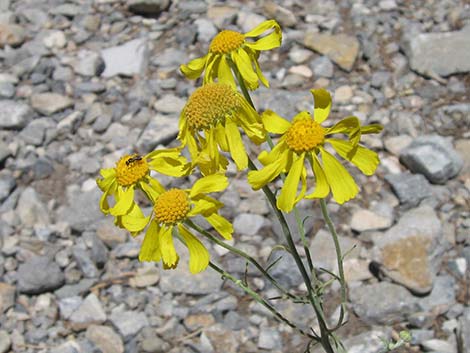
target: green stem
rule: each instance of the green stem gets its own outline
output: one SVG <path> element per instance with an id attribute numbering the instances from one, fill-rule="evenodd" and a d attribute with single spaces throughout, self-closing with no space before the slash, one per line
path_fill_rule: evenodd
<path id="1" fill-rule="evenodd" d="M 337 325 L 332 329 L 334 330 L 338 328 L 343 324 L 344 314 L 346 310 L 346 304 L 347 296 L 346 287 L 346 283 L 344 275 L 343 260 L 342 250 L 340 245 L 338 236 L 333 223 L 330 217 L 328 212 L 326 203 L 324 199 L 320 199 L 321 212 L 326 223 L 332 236 L 334 243 L 337 258 L 337 262 L 339 278 L 341 286 L 341 310 Z"/>
<path id="2" fill-rule="evenodd" d="M 268 302 L 257 293 L 253 290 L 241 280 L 233 276 L 232 275 L 216 265 L 212 262 L 209 262 L 209 266 L 216 271 L 221 274 L 223 278 L 226 278 L 230 280 L 236 285 L 242 289 L 254 299 L 259 303 L 269 310 L 273 315 L 286 324 L 297 331 L 301 334 L 308 337 L 313 340 L 318 340 L 318 338 L 304 331 L 291 322 L 286 318 L 279 312 Z"/>
<path id="3" fill-rule="evenodd" d="M 281 292 L 288 297 L 293 299 L 297 301 L 301 301 L 301 298 L 297 296 L 290 293 L 277 282 L 257 261 L 251 256 L 241 250 L 230 245 L 222 241 L 196 224 L 190 220 L 186 220 L 187 225 L 203 235 L 213 242 L 235 254 L 236 254 L 244 258 L 252 264 Z"/>

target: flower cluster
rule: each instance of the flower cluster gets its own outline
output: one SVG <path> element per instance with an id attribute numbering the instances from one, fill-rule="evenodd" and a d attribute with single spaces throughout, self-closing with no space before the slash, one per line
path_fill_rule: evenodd
<path id="1" fill-rule="evenodd" d="M 244 170 L 250 165 L 253 169 L 248 174 L 248 181 L 254 189 L 260 189 L 280 176 L 285 177 L 277 203 L 279 209 L 289 213 L 300 199 L 325 198 L 330 192 L 339 204 L 357 196 L 358 188 L 353 179 L 340 162 L 324 146 L 329 144 L 340 157 L 351 162 L 367 175 L 373 174 L 379 162 L 377 154 L 360 145 L 360 135 L 379 132 L 382 128 L 377 125 L 361 126 L 357 117 L 349 117 L 330 127 L 321 126 L 330 113 L 331 97 L 326 90 L 311 90 L 314 98 L 314 112 L 300 112 L 290 123 L 270 110 L 259 115 L 247 95 L 249 90 L 258 89 L 259 81 L 269 88 L 269 82 L 261 71 L 258 60 L 261 51 L 272 49 L 281 46 L 282 36 L 280 27 L 273 19 L 244 34 L 229 30 L 222 31 L 212 40 L 207 54 L 180 67 L 183 74 L 191 79 L 198 79 L 203 73 L 203 84 L 192 93 L 180 114 L 178 139 L 181 146 L 170 149 L 158 149 L 146 155 L 131 154 L 121 157 L 114 168 L 102 169 L 97 184 L 103 192 L 100 203 L 101 212 L 113 216 L 116 225 L 126 229 L 135 236 L 146 230 L 139 257 L 141 261 L 162 261 L 164 268 L 176 268 L 179 258 L 173 242 L 175 238 L 184 243 L 189 252 L 189 268 L 192 273 L 203 271 L 209 265 L 209 252 L 194 232 L 190 218 L 201 215 L 222 238 L 231 239 L 233 231 L 232 224 L 218 213 L 224 204 L 206 194 L 224 191 L 229 184 L 225 173 L 231 159 L 239 171 Z M 267 140 L 269 133 L 281 135 L 272 151 L 263 151 L 258 157 L 264 168 L 255 171 L 245 143 L 249 141 L 259 145 Z M 161 174 L 177 177 L 186 177 L 198 171 L 201 176 L 189 189 L 171 188 L 165 190 L 156 177 Z M 145 215 L 136 196 L 136 192 L 143 194 L 152 206 L 150 214 Z M 315 189 L 307 195 L 307 161 L 315 177 Z M 333 136 L 344 133 L 348 137 L 345 141 Z M 182 156 L 182 149 L 187 149 L 190 160 Z M 237 82 L 244 94 L 237 90 Z"/>

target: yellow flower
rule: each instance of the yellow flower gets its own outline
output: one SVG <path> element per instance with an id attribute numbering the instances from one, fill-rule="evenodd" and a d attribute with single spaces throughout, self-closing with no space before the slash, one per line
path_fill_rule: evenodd
<path id="1" fill-rule="evenodd" d="M 358 192 L 358 188 L 352 177 L 339 161 L 325 149 L 325 144 L 329 143 L 338 155 L 352 163 L 365 175 L 372 175 L 380 162 L 377 153 L 359 145 L 361 134 L 379 133 L 383 128 L 376 124 L 361 126 L 358 118 L 352 116 L 344 119 L 331 127 L 327 128 L 320 125 L 328 117 L 331 106 L 331 96 L 325 89 L 314 89 L 310 91 L 314 95 L 315 108 L 313 117 L 307 112 L 302 112 L 294 117 L 292 123 L 285 120 L 271 111 L 266 111 L 262 117 L 266 130 L 273 133 L 282 135 L 273 150 L 269 152 L 263 151 L 258 158 L 264 166 L 261 170 L 248 172 L 248 180 L 254 189 L 259 189 L 274 179 L 283 172 L 288 173 L 277 201 L 278 208 L 288 213 L 301 198 L 325 198 L 331 190 L 334 199 L 341 204 L 355 197 Z M 307 159 L 310 164 L 316 180 L 315 190 L 310 195 L 305 195 L 307 186 L 306 181 L 306 169 L 303 161 Z M 343 140 L 331 137 L 335 134 L 348 134 L 349 140 Z M 301 191 L 297 194 L 299 182 L 301 183 Z"/>
<path id="2" fill-rule="evenodd" d="M 126 155 L 119 159 L 115 168 L 100 169 L 100 173 L 103 178 L 97 179 L 97 184 L 103 192 L 100 202 L 100 208 L 103 213 L 112 215 L 116 217 L 115 223 L 119 226 L 127 229 L 132 233 L 137 233 L 143 229 L 149 221 L 149 217 L 145 217 L 134 199 L 135 189 L 137 188 L 143 191 L 143 193 L 153 202 L 160 192 L 164 189 L 158 181 L 150 176 L 150 171 L 153 170 L 159 173 L 174 176 L 181 176 L 188 173 L 188 164 L 185 158 L 180 155 L 180 149 L 175 148 L 173 149 L 164 149 L 154 151 L 144 156 L 140 156 L 136 154 Z M 116 202 L 113 207 L 109 207 L 108 198 L 112 196 Z"/>
<path id="3" fill-rule="evenodd" d="M 195 90 L 188 100 L 180 115 L 179 132 L 178 138 L 182 141 L 182 145 L 188 147 L 193 163 L 199 166 L 203 175 L 213 174 L 225 170 L 228 163 L 225 157 L 219 151 L 219 147 L 222 151 L 229 152 L 239 170 L 246 169 L 248 162 L 248 158 L 238 127 L 241 127 L 248 137 L 254 142 L 258 144 L 265 140 L 265 131 L 260 116 L 243 97 L 240 93 L 227 84 L 219 83 L 209 83 Z"/>
<path id="4" fill-rule="evenodd" d="M 218 174 L 214 174 L 202 178 L 195 182 L 191 189 L 180 189 L 174 188 L 167 191 L 161 191 L 155 201 L 153 211 L 153 216 L 144 238 L 139 256 L 140 261 L 162 261 L 165 268 L 175 268 L 179 259 L 174 246 L 173 239 L 173 234 L 184 242 L 190 252 L 189 267 L 191 273 L 197 273 L 205 270 L 209 262 L 209 254 L 206 248 L 184 224 L 185 221 L 198 215 L 202 215 L 222 237 L 228 240 L 232 238 L 233 228 L 230 222 L 218 214 L 218 210 L 222 207 L 222 203 L 206 195 L 206 193 L 223 191 L 229 183 L 225 176 Z"/>
<path id="5" fill-rule="evenodd" d="M 273 20 L 269 20 L 262 23 L 252 30 L 244 34 L 235 31 L 225 30 L 216 35 L 213 39 L 209 47 L 209 53 L 202 57 L 192 60 L 186 65 L 181 65 L 180 69 L 185 76 L 190 79 L 197 79 L 204 70 L 204 83 L 213 82 L 216 77 L 221 82 L 235 86 L 234 77 L 230 65 L 233 64 L 239 71 L 247 87 L 252 90 L 258 88 L 259 84 L 259 80 L 267 87 L 269 87 L 269 83 L 262 73 L 258 61 L 260 51 L 272 49 L 281 46 L 282 34 L 279 24 Z M 259 37 L 272 29 L 273 31 L 255 41 L 246 40 L 248 38 L 254 38 Z"/>

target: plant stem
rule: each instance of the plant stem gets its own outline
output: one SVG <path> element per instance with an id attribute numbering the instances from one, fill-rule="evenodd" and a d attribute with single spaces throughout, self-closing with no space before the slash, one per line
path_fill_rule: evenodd
<path id="1" fill-rule="evenodd" d="M 286 318 L 279 312 L 268 302 L 257 293 L 251 289 L 248 285 L 244 284 L 242 280 L 238 279 L 216 265 L 212 262 L 209 262 L 209 266 L 216 271 L 221 274 L 223 278 L 226 278 L 230 280 L 236 285 L 242 289 L 259 303 L 269 310 L 273 315 L 283 322 L 303 335 L 308 337 L 313 340 L 318 340 L 318 338 L 304 331 L 291 322 Z"/>
<path id="2" fill-rule="evenodd" d="M 337 258 L 337 262 L 339 278 L 340 283 L 341 287 L 341 307 L 340 316 L 337 324 L 334 330 L 342 325 L 346 308 L 347 293 L 346 290 L 346 283 L 344 275 L 343 261 L 343 257 L 341 247 L 339 243 L 339 239 L 333 223 L 330 217 L 328 212 L 326 203 L 324 199 L 320 199 L 321 212 L 326 223 L 332 236 L 334 243 Z"/>

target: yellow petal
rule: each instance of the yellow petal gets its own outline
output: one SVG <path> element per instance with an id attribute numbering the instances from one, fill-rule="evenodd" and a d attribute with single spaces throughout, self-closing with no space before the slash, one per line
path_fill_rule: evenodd
<path id="1" fill-rule="evenodd" d="M 165 192 L 165 190 L 161 184 L 155 179 L 151 177 L 147 177 L 145 181 L 140 182 L 139 185 L 142 190 L 146 195 L 152 203 L 154 203 L 158 196 L 164 192 Z"/>
<path id="2" fill-rule="evenodd" d="M 322 148 L 320 148 L 325 173 L 328 183 L 330 186 L 334 199 L 340 204 L 342 204 L 356 196 L 358 192 L 358 188 L 355 182 L 351 176 L 348 172 L 336 158 Z"/>
<path id="3" fill-rule="evenodd" d="M 198 273 L 206 269 L 209 263 L 210 259 L 209 253 L 203 244 L 187 229 L 184 226 L 180 225 L 178 227 L 179 232 L 185 243 L 189 251 L 190 258 L 189 261 L 189 268 L 191 273 L 194 274 Z"/>
<path id="4" fill-rule="evenodd" d="M 174 246 L 172 232 L 173 227 L 160 227 L 159 237 L 160 249 L 162 256 L 163 261 L 168 267 L 172 267 L 177 263 L 178 257 Z"/>
<path id="5" fill-rule="evenodd" d="M 99 202 L 100 209 L 104 214 L 108 214 L 109 212 L 109 204 L 107 200 L 108 196 L 108 191 L 107 191 L 105 192 L 104 192 L 100 199 L 100 204 Z"/>
<path id="6" fill-rule="evenodd" d="M 207 196 L 195 201 L 193 201 L 193 206 L 189 212 L 187 216 L 189 217 L 193 217 L 199 214 L 202 214 L 206 216 L 216 212 L 221 207 L 220 205 L 221 203 Z"/>
<path id="7" fill-rule="evenodd" d="M 247 53 L 244 49 L 240 49 L 231 53 L 232 58 L 243 79 L 245 80 L 249 87 L 255 89 L 258 85 L 258 77 L 253 69 L 251 59 Z"/>
<path id="8" fill-rule="evenodd" d="M 288 147 L 286 143 L 285 144 L 285 139 L 286 138 L 282 137 L 281 138 L 277 143 L 274 148 L 270 151 L 263 151 L 259 154 L 258 159 L 263 165 L 267 165 L 279 159 L 283 153 L 287 153 L 288 149 Z"/>
<path id="9" fill-rule="evenodd" d="M 351 142 L 355 145 L 359 143 L 361 135 L 360 123 L 359 118 L 352 116 L 342 119 L 342 120 L 327 130 L 326 135 L 329 135 L 341 133 L 348 134 Z"/>
<path id="10" fill-rule="evenodd" d="M 231 120 L 227 118 L 225 127 L 227 139 L 231 156 L 237 166 L 238 170 L 243 170 L 247 168 L 248 164 L 248 158 L 246 152 L 240 133 L 236 124 Z"/>
<path id="11" fill-rule="evenodd" d="M 220 60 L 221 56 L 219 55 L 215 55 L 209 54 L 208 57 L 204 75 L 204 81 L 203 79 L 204 84 L 209 82 L 213 82 L 214 81 L 214 77 L 217 73 L 218 69 L 218 64 Z"/>
<path id="12" fill-rule="evenodd" d="M 105 169 L 101 169 L 100 171 L 100 175 L 104 178 L 100 179 L 102 178 L 96 180 L 97 184 L 102 191 L 106 191 L 110 189 L 112 185 L 116 180 L 116 172 L 115 168 L 109 168 Z"/>
<path id="13" fill-rule="evenodd" d="M 305 153 L 300 155 L 294 154 L 292 166 L 288 172 L 287 177 L 281 190 L 281 192 L 277 200 L 277 206 L 281 211 L 289 212 L 293 209 L 295 202 L 298 187 L 301 174 L 304 167 L 304 161 Z"/>
<path id="14" fill-rule="evenodd" d="M 380 162 L 379 158 L 377 153 L 361 146 L 354 146 L 347 141 L 336 139 L 332 138 L 325 140 L 330 143 L 338 154 L 343 158 L 349 161 L 355 165 L 364 174 L 369 176 L 374 174 L 377 167 Z"/>
<path id="15" fill-rule="evenodd" d="M 131 209 L 128 214 L 122 215 L 120 221 L 122 226 L 130 232 L 133 233 L 138 233 L 142 231 L 146 227 L 150 220 L 150 216 L 145 217 L 142 211 L 138 205 L 134 203 Z"/>
<path id="16" fill-rule="evenodd" d="M 329 194 L 330 190 L 326 176 L 316 154 L 311 153 L 312 159 L 311 158 L 313 172 L 315 177 L 316 183 L 314 191 L 312 193 L 305 196 L 306 199 L 319 198 L 325 198 Z"/>
<path id="17" fill-rule="evenodd" d="M 192 60 L 186 65 L 181 65 L 180 68 L 181 71 L 187 78 L 192 79 L 197 79 L 201 74 L 206 64 L 207 55 L 200 58 L 197 58 Z"/>
<path id="18" fill-rule="evenodd" d="M 221 57 L 220 62 L 218 66 L 218 79 L 220 83 L 224 83 L 228 84 L 234 88 L 235 90 L 236 86 L 235 81 L 230 67 L 228 63 L 225 55 L 224 55 L 222 56 Z"/>
<path id="19" fill-rule="evenodd" d="M 280 154 L 278 158 L 274 160 L 263 168 L 257 171 L 250 171 L 248 174 L 248 181 L 254 190 L 258 190 L 276 178 L 286 167 L 288 163 L 289 152 L 285 151 L 284 153 Z"/>
<path id="20" fill-rule="evenodd" d="M 383 130 L 383 126 L 379 124 L 369 124 L 371 125 L 362 126 L 361 129 L 361 133 L 363 134 L 367 134 L 378 133 Z"/>
<path id="21" fill-rule="evenodd" d="M 321 124 L 328 116 L 330 112 L 332 101 L 330 93 L 326 89 L 320 88 L 322 89 L 314 89 L 310 90 L 314 98 L 314 119 L 317 123 Z"/>
<path id="22" fill-rule="evenodd" d="M 270 110 L 266 110 L 266 111 L 262 113 L 261 117 L 266 130 L 272 133 L 279 134 L 283 134 L 287 132 L 291 125 L 291 123 L 280 116 L 274 112 Z"/>
<path id="23" fill-rule="evenodd" d="M 205 218 L 220 235 L 227 240 L 228 240 L 232 239 L 233 227 L 231 223 L 228 220 L 216 213 L 206 217 Z"/>
<path id="24" fill-rule="evenodd" d="M 279 27 L 276 28 L 278 29 L 265 36 L 252 43 L 253 42 L 245 42 L 245 45 L 254 50 L 262 51 L 264 50 L 268 50 L 279 47 L 281 45 L 282 39 L 282 32 L 281 32 Z"/>
<path id="25" fill-rule="evenodd" d="M 217 124 L 215 128 L 213 128 L 215 131 L 215 138 L 217 142 L 217 143 L 223 151 L 228 152 L 229 150 L 229 148 L 227 140 L 225 133 L 225 129 L 223 125 L 221 124 Z"/>
<path id="26" fill-rule="evenodd" d="M 118 188 L 117 201 L 114 207 L 109 209 L 110 213 L 114 216 L 118 216 L 123 215 L 130 211 L 131 208 L 134 203 L 134 185 L 130 185 L 125 191 L 120 187 Z"/>
<path id="27" fill-rule="evenodd" d="M 197 196 L 197 195 L 214 192 L 219 192 L 225 189 L 228 185 L 228 180 L 226 176 L 221 174 L 212 174 L 214 175 L 209 175 L 201 178 L 194 183 L 190 191 L 190 197 L 192 198 Z"/>
<path id="28" fill-rule="evenodd" d="M 160 229 L 156 221 L 152 221 L 149 226 L 147 230 L 140 250 L 139 257 L 139 261 L 144 262 L 144 261 L 151 262 L 159 262 L 162 257 L 160 249 L 159 235 Z"/>
<path id="29" fill-rule="evenodd" d="M 269 82 L 263 74 L 260 67 L 258 60 L 259 59 L 253 58 L 253 62 L 255 66 L 256 73 L 258 76 L 258 77 L 265 87 L 269 88 L 270 87 Z"/>
<path id="30" fill-rule="evenodd" d="M 245 37 L 257 37 L 264 33 L 266 31 L 270 29 L 274 28 L 275 32 L 281 32 L 281 30 L 279 24 L 274 20 L 268 20 L 263 22 L 259 25 L 250 31 L 246 33 L 245 32 Z"/>
<path id="31" fill-rule="evenodd" d="M 261 118 L 259 115 L 243 97 L 241 103 L 242 108 L 240 113 L 233 117 L 232 118 L 236 123 L 242 127 L 246 134 L 254 143 L 259 144 L 266 140 L 266 131 L 262 123 Z"/>

